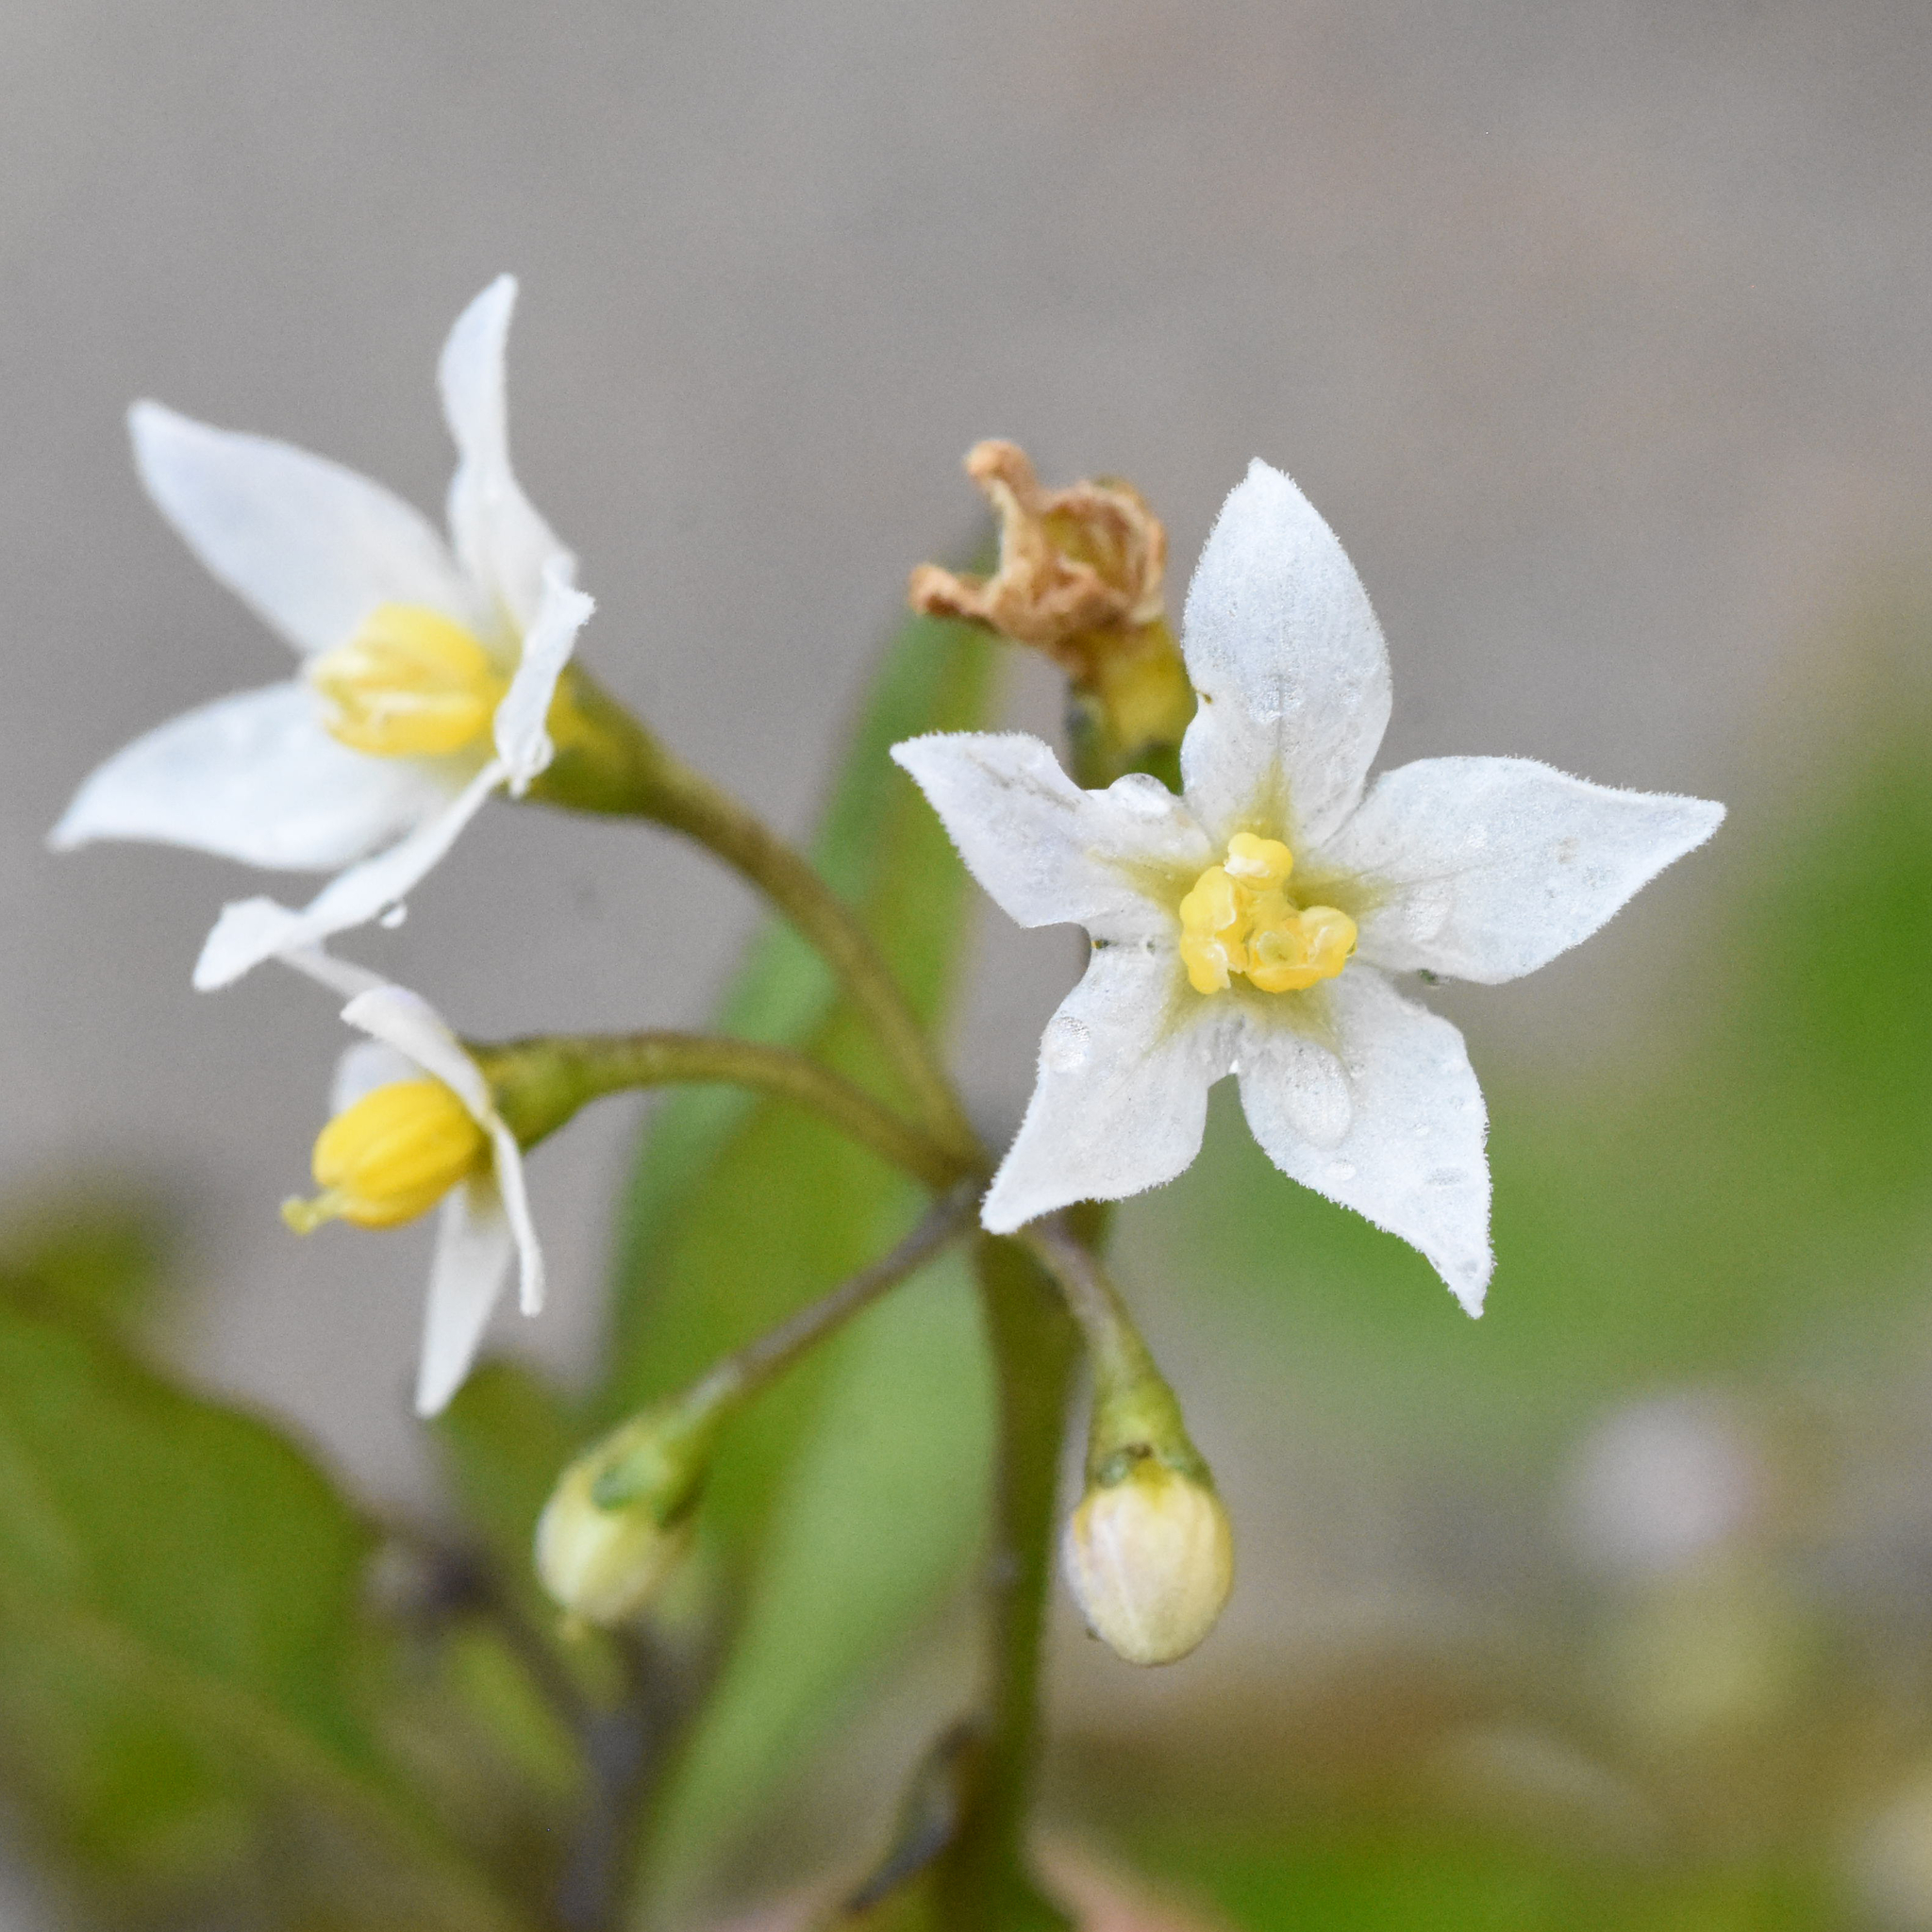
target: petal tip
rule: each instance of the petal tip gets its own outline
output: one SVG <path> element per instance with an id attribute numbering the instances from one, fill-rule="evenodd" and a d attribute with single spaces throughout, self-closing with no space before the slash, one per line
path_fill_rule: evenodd
<path id="1" fill-rule="evenodd" d="M 1487 1291 L 1494 1270 L 1494 1252 L 1486 1250 L 1479 1261 L 1440 1270 L 1446 1284 L 1464 1312 L 1473 1319 L 1479 1319 L 1484 1311 Z"/>
<path id="2" fill-rule="evenodd" d="M 293 917 L 287 908 L 264 895 L 227 904 L 207 940 L 191 976 L 194 990 L 204 991 L 220 990 L 233 984 L 277 951 L 281 929 Z"/>

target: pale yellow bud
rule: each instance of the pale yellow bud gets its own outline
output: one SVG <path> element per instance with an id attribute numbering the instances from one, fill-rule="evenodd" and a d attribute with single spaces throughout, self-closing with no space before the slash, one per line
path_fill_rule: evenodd
<path id="1" fill-rule="evenodd" d="M 283 1217 L 296 1232 L 307 1233 L 325 1221 L 341 1218 L 371 1228 L 396 1225 L 423 1213 L 489 1158 L 488 1137 L 456 1093 L 441 1081 L 426 1078 L 379 1086 L 328 1122 L 316 1141 L 310 1164 L 322 1194 L 311 1200 L 292 1200 L 283 1204 Z"/>
<path id="2" fill-rule="evenodd" d="M 568 1468 L 541 1514 L 536 1533 L 536 1567 L 546 1591 L 566 1610 L 593 1624 L 614 1625 L 635 1615 L 652 1598 L 688 1551 L 692 1538 L 692 1518 L 689 1513 L 667 1528 L 659 1523 L 648 1500 L 641 1499 L 604 1508 L 593 1499 L 592 1489 L 608 1461 L 591 1455 Z"/>
<path id="3" fill-rule="evenodd" d="M 1191 1652 L 1208 1634 L 1228 1599 L 1233 1584 L 1233 1541 L 1227 1513 L 1210 1485 L 1180 1474 L 1154 1456 L 1141 1456 L 1115 1483 L 1092 1485 L 1070 1520 L 1063 1539 L 1062 1558 L 1067 1580 L 1091 1629 L 1126 1661 L 1145 1666 L 1175 1661 Z"/>

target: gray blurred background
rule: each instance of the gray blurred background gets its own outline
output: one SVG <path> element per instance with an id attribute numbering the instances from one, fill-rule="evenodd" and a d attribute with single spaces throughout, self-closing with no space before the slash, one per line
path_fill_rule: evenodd
<path id="1" fill-rule="evenodd" d="M 203 574 L 141 496 L 121 415 L 136 395 L 325 451 L 436 508 L 451 464 L 430 382 L 440 339 L 464 301 L 502 268 L 524 279 L 510 376 L 518 465 L 600 601 L 584 655 L 672 740 L 794 830 L 808 825 L 832 747 L 912 563 L 971 541 L 977 510 L 958 458 L 982 435 L 1024 441 L 1051 482 L 1100 469 L 1131 476 L 1171 524 L 1176 595 L 1221 497 L 1255 453 L 1291 469 L 1341 534 L 1385 619 L 1398 690 L 1390 752 L 1529 752 L 1597 779 L 1732 798 L 1739 846 L 1774 774 L 1805 753 L 1821 704 L 1816 641 L 1874 581 L 1924 569 L 1932 466 L 1932 17 L 1921 0 L 1182 4 L 484 5 L 9 5 L 0 14 L 0 497 L 8 680 L 1 722 L 5 1188 L 16 1196 L 80 1164 L 131 1163 L 192 1204 L 198 1373 L 281 1411 L 379 1494 L 413 1499 L 424 1480 L 406 1400 L 427 1235 L 288 1237 L 275 1204 L 302 1184 L 339 1032 L 327 1001 L 267 969 L 225 995 L 192 994 L 188 970 L 220 903 L 261 882 L 203 857 L 130 846 L 49 858 L 42 834 L 93 762 L 180 708 L 281 675 L 284 649 Z M 738 891 L 653 834 L 506 809 L 490 812 L 416 899 L 407 926 L 353 943 L 477 1033 L 697 1022 L 752 913 Z M 1598 944 L 1520 989 L 1457 1003 L 1480 1069 L 1636 1050 L 1710 875 L 1683 867 Z M 567 1366 L 591 1345 L 608 1200 L 635 1115 L 610 1106 L 536 1161 L 537 1206 L 556 1258 L 554 1310 L 515 1340 Z M 996 1132 L 1024 1099 L 1037 1027 L 1073 971 L 1063 939 L 989 929 L 965 1060 L 973 1098 Z M 1047 679 L 1020 675 L 1015 715 L 1051 724 Z"/>

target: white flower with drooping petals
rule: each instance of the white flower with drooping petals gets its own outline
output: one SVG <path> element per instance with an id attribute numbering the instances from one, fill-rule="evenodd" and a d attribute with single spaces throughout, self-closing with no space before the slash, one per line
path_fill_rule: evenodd
<path id="1" fill-rule="evenodd" d="M 398 907 L 498 786 L 521 794 L 554 755 L 545 725 L 555 690 L 592 601 L 574 587 L 575 560 L 522 492 L 509 465 L 503 361 L 517 284 L 505 275 L 467 307 L 447 339 L 438 369 L 443 409 L 460 458 L 448 497 L 450 542 L 401 498 L 355 472 L 276 441 L 212 428 L 144 401 L 129 412 L 137 466 L 151 497 L 201 561 L 302 656 L 294 678 L 220 700 L 175 719 L 128 745 L 89 777 L 50 837 L 57 850 L 109 837 L 189 845 L 265 868 L 338 874 L 301 911 L 261 896 L 227 906 L 194 968 L 197 988 L 225 986 L 269 956 L 319 942 Z"/>
<path id="2" fill-rule="evenodd" d="M 384 1226 L 413 1217 L 441 1197 L 416 1391 L 417 1413 L 431 1416 L 445 1407 L 466 1377 L 514 1259 L 519 1264 L 519 1306 L 526 1317 L 541 1313 L 544 1297 L 543 1261 L 531 1217 L 519 1142 L 494 1107 L 488 1079 L 457 1035 L 422 996 L 314 947 L 280 954 L 285 962 L 348 998 L 341 1018 L 369 1037 L 344 1050 L 330 1092 L 330 1124 L 318 1143 L 317 1176 L 326 1191 L 313 1203 L 290 1203 L 283 1212 L 302 1232 L 336 1217 Z M 459 1104 L 473 1154 L 457 1145 L 456 1160 L 424 1185 L 424 1142 L 437 1133 L 449 1140 L 448 1124 L 434 1118 L 411 1136 L 407 1130 L 424 1119 L 420 1101 L 400 1133 L 397 1109 L 358 1135 L 354 1117 L 377 1096 L 421 1094 L 429 1082 Z M 361 1144 L 363 1175 L 375 1169 L 378 1197 L 368 1205 L 341 1197 L 322 1174 L 324 1145 L 346 1124 Z"/>
<path id="3" fill-rule="evenodd" d="M 1183 651 L 1200 703 L 1182 747 L 1183 796 L 1136 774 L 1097 793 L 1077 789 L 1043 742 L 1023 734 L 934 735 L 899 744 L 892 755 L 922 786 L 981 886 L 1022 925 L 1083 924 L 1095 948 L 1085 975 L 1044 1030 L 1035 1095 L 982 1208 L 986 1227 L 1001 1233 L 1079 1199 L 1121 1199 L 1174 1179 L 1200 1149 L 1209 1087 L 1232 1073 L 1254 1135 L 1283 1172 L 1418 1247 L 1474 1315 L 1492 1272 L 1485 1106 L 1457 1028 L 1398 992 L 1389 974 L 1410 971 L 1493 984 L 1529 973 L 1594 932 L 1657 873 L 1712 835 L 1724 808 L 1699 799 L 1605 789 L 1521 758 L 1421 759 L 1365 783 L 1391 708 L 1387 650 L 1365 592 L 1335 536 L 1290 477 L 1257 460 L 1223 508 L 1186 599 Z"/>

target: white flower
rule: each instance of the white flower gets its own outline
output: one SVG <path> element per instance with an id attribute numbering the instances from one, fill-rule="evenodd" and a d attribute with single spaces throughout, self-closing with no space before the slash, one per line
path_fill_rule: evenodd
<path id="1" fill-rule="evenodd" d="M 552 758 L 545 724 L 555 688 L 592 602 L 574 587 L 575 562 L 522 492 L 509 467 L 503 357 L 517 285 L 506 275 L 484 291 L 456 322 L 438 369 L 444 411 L 460 458 L 448 498 L 449 543 L 412 508 L 372 480 L 282 442 L 203 425 L 147 401 L 129 412 L 137 466 L 153 500 L 205 565 L 302 655 L 294 678 L 220 700 L 176 718 L 128 745 L 88 778 L 50 838 L 57 850 L 108 837 L 192 846 L 265 868 L 338 874 L 300 912 L 260 896 L 228 906 L 203 950 L 193 979 L 204 990 L 227 984 L 271 955 L 320 941 L 393 908 L 441 858 L 491 791 L 506 783 L 519 794 Z"/>
<path id="2" fill-rule="evenodd" d="M 983 1207 L 984 1224 L 1000 1233 L 1080 1198 L 1121 1199 L 1174 1178 L 1199 1151 L 1209 1087 L 1233 1073 L 1255 1136 L 1282 1171 L 1420 1248 L 1473 1314 L 1491 1274 L 1484 1102 L 1457 1027 L 1398 993 L 1388 974 L 1409 970 L 1492 984 L 1530 972 L 1595 931 L 1657 873 L 1713 833 L 1724 808 L 1695 799 L 1608 790 L 1517 758 L 1421 759 L 1364 785 L 1391 710 L 1387 651 L 1364 591 L 1334 535 L 1289 477 L 1257 461 L 1224 506 L 1189 589 L 1182 645 L 1200 705 L 1182 746 L 1183 797 L 1141 774 L 1086 793 L 1065 777 L 1048 746 L 1025 735 L 936 735 L 899 744 L 893 755 L 924 789 L 979 882 L 1021 925 L 1079 923 L 1094 940 L 1091 965 L 1043 1033 L 1035 1095 Z"/>
<path id="3" fill-rule="evenodd" d="M 301 1232 L 337 1217 L 381 1227 L 410 1218 L 441 1198 L 415 1399 L 420 1415 L 438 1414 L 461 1387 L 514 1258 L 519 1262 L 521 1309 L 527 1316 L 541 1312 L 544 1292 L 543 1262 L 529 1211 L 519 1141 L 496 1110 L 485 1074 L 454 1032 L 422 996 L 312 947 L 281 954 L 286 962 L 349 998 L 341 1018 L 371 1038 L 347 1048 L 338 1065 L 330 1095 L 331 1121 L 317 1143 L 317 1179 L 325 1191 L 315 1202 L 287 1204 L 285 1214 Z M 325 1173 L 330 1137 L 352 1143 L 336 1156 L 347 1174 Z"/>

